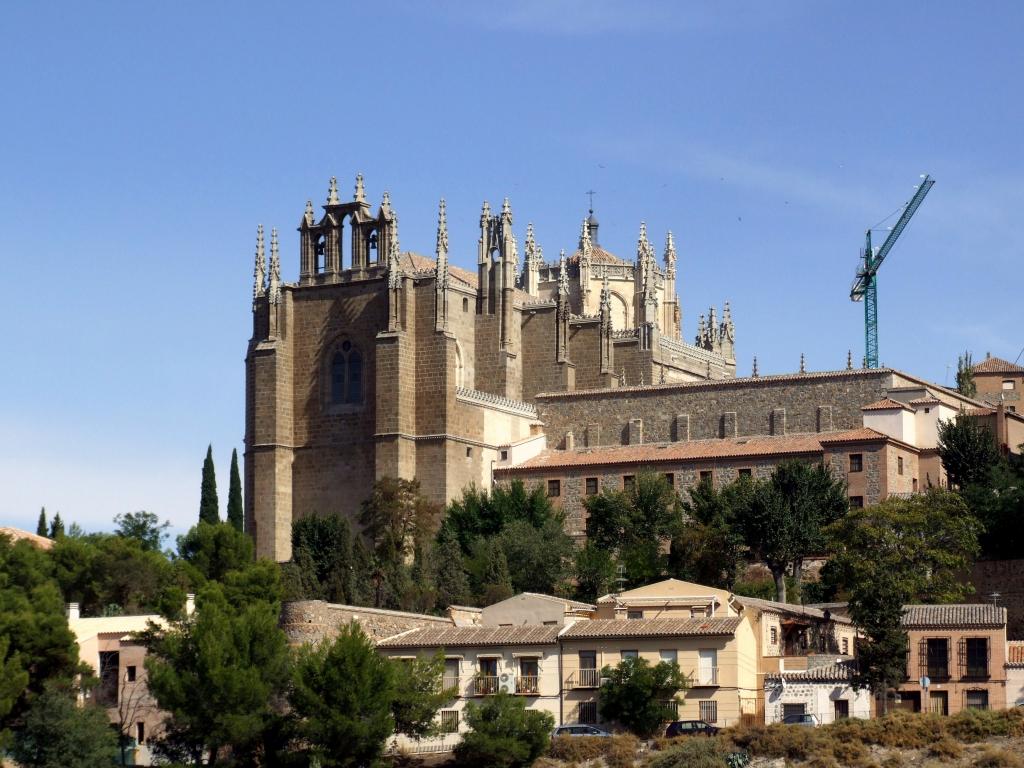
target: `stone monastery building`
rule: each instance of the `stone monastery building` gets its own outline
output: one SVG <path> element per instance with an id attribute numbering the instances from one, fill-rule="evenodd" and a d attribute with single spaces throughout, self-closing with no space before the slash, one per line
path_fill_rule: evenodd
<path id="1" fill-rule="evenodd" d="M 444 200 L 440 202 L 434 260 L 399 246 L 398 216 L 386 192 L 374 213 L 358 175 L 352 200 L 342 201 L 334 178 L 320 217 L 309 201 L 299 223 L 299 273 L 297 282 L 283 282 L 276 229 L 271 237 L 268 275 L 262 227 L 258 231 L 253 299 L 253 334 L 247 354 L 246 478 L 247 525 L 255 532 L 259 555 L 288 559 L 292 515 L 334 511 L 354 513 L 378 476 L 418 477 L 427 496 L 440 502 L 451 498 L 472 482 L 487 488 L 500 448 L 540 433 L 533 401 L 538 393 L 619 387 L 625 383 L 675 382 L 730 378 L 735 375 L 734 326 L 726 303 L 720 321 L 714 308 L 701 320 L 695 344 L 682 341 L 674 240 L 669 231 L 660 261 L 642 223 L 634 262 L 602 249 L 593 212 L 583 221 L 575 251 L 547 262 L 528 224 L 520 247 L 508 198 L 496 213 L 483 203 L 475 274 L 451 265 Z"/>

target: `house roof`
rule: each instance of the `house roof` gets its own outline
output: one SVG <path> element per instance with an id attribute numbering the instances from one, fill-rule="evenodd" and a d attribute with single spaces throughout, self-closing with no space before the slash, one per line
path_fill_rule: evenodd
<path id="1" fill-rule="evenodd" d="M 572 610 L 589 611 L 595 611 L 595 605 L 566 598 L 539 593 L 527 592 L 521 593 L 521 595 L 553 601 L 563 604 Z"/>
<path id="2" fill-rule="evenodd" d="M 433 273 L 436 268 L 436 260 L 418 253 L 410 251 L 401 254 L 400 261 L 403 271 L 414 274 Z M 448 270 L 449 278 L 454 278 L 469 288 L 476 290 L 479 282 L 478 277 L 475 273 L 455 266 L 449 263 Z M 519 289 L 514 289 L 514 298 L 519 301 L 532 301 L 536 298 Z"/>
<path id="3" fill-rule="evenodd" d="M 608 464 L 646 464 L 669 461 L 675 462 L 689 460 L 814 454 L 822 452 L 824 444 L 891 440 L 887 436 L 868 427 L 831 433 L 809 433 L 773 436 L 764 435 L 719 439 L 706 439 L 675 442 L 576 448 L 572 450 L 547 450 L 516 465 L 496 468 L 495 473 L 514 473 L 527 470 Z"/>
<path id="4" fill-rule="evenodd" d="M 1007 666 L 1011 666 L 1024 668 L 1024 641 L 1009 641 L 1007 644 Z"/>
<path id="5" fill-rule="evenodd" d="M 738 616 L 717 618 L 668 619 L 639 619 L 635 620 L 617 619 L 583 620 L 575 623 L 563 631 L 561 637 L 565 639 L 590 639 L 613 638 L 697 636 L 710 636 L 733 635 L 741 620 Z"/>
<path id="6" fill-rule="evenodd" d="M 632 265 L 632 262 L 627 261 L 615 255 L 598 245 L 594 244 L 591 251 L 591 264 L 626 265 Z M 567 260 L 571 263 L 578 263 L 583 253 L 578 248 Z"/>
<path id="7" fill-rule="evenodd" d="M 913 411 L 914 409 L 902 402 L 887 397 L 882 399 L 861 407 L 861 411 L 888 410 L 902 410 Z"/>
<path id="8" fill-rule="evenodd" d="M 922 605 L 904 605 L 905 611 L 903 622 L 904 627 L 946 627 L 950 628 L 967 627 L 987 627 L 998 628 L 1006 625 L 1007 613 L 1005 608 L 981 603 L 970 604 Z"/>
<path id="9" fill-rule="evenodd" d="M 815 607 L 784 603 L 736 595 L 735 600 L 743 606 L 775 613 L 808 617 L 822 620 L 826 620 L 825 610 Z M 852 622 L 848 616 L 829 610 L 828 619 L 840 623 L 848 624 Z"/>
<path id="10" fill-rule="evenodd" d="M 765 675 L 766 679 L 811 682 L 825 682 L 832 683 L 849 681 L 857 671 L 857 663 L 852 660 L 846 660 L 827 665 L 799 671 L 770 672 Z"/>
<path id="11" fill-rule="evenodd" d="M 509 627 L 483 627 L 479 626 L 459 627 L 430 627 L 416 629 L 381 640 L 377 645 L 381 648 L 411 648 L 522 645 L 539 645 L 555 643 L 560 627 L 544 625 L 518 625 Z"/>
<path id="12" fill-rule="evenodd" d="M 911 400 L 909 405 L 923 405 L 942 404 L 942 401 L 929 393 L 928 395 Z"/>
<path id="13" fill-rule="evenodd" d="M 988 357 L 983 361 L 972 366 L 972 372 L 977 373 L 995 373 L 1018 374 L 1024 374 L 1024 367 L 997 357 Z"/>

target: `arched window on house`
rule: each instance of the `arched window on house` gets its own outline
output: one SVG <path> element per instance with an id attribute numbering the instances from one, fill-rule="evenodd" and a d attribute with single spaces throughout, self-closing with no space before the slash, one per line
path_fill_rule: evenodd
<path id="1" fill-rule="evenodd" d="M 332 405 L 353 404 L 358 404 L 362 402 L 363 391 L 362 378 L 362 359 L 360 354 L 347 339 L 332 356 L 330 364 L 330 401 Z"/>

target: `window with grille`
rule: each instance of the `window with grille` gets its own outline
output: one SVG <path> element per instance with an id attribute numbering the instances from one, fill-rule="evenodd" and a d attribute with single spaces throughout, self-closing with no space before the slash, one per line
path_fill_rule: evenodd
<path id="1" fill-rule="evenodd" d="M 594 477 L 590 477 L 585 479 L 585 491 L 587 495 L 596 495 L 598 492 L 598 478 Z"/>
<path id="2" fill-rule="evenodd" d="M 842 649 L 842 655 L 849 655 L 849 638 L 843 637 L 841 641 Z"/>
<path id="3" fill-rule="evenodd" d="M 920 655 L 921 674 L 926 675 L 933 680 L 949 679 L 949 638 L 927 638 L 921 640 L 919 651 Z"/>
<path id="4" fill-rule="evenodd" d="M 717 722 L 717 701 L 711 700 L 703 700 L 699 702 L 699 713 L 700 719 L 710 724 L 713 724 Z"/>
<path id="5" fill-rule="evenodd" d="M 778 628 L 775 626 L 770 626 L 770 643 L 775 646 L 778 642 Z"/>
<path id="6" fill-rule="evenodd" d="M 989 644 L 987 638 L 966 638 L 960 640 L 958 651 L 962 676 L 966 678 L 980 679 L 989 677 Z"/>
<path id="7" fill-rule="evenodd" d="M 597 723 L 597 701 L 589 701 L 579 703 L 578 718 L 578 723 L 589 724 Z"/>
<path id="8" fill-rule="evenodd" d="M 849 455 L 849 472 L 854 473 L 863 471 L 863 455 L 859 453 Z"/>
<path id="9" fill-rule="evenodd" d="M 713 474 L 711 470 L 699 471 L 699 482 L 703 484 L 706 483 L 711 484 L 713 480 Z"/>
<path id="10" fill-rule="evenodd" d="M 972 709 L 988 709 L 989 705 L 988 700 L 988 691 L 984 690 L 970 690 L 965 692 L 965 708 Z"/>
<path id="11" fill-rule="evenodd" d="M 547 493 L 548 497 L 556 497 L 560 496 L 560 480 L 555 479 L 553 480 L 548 480 L 547 487 Z"/>
<path id="12" fill-rule="evenodd" d="M 674 473 L 664 473 L 664 477 L 667 483 L 670 487 L 674 487 Z"/>
<path id="13" fill-rule="evenodd" d="M 459 710 L 440 710 L 440 728 L 442 733 L 454 733 L 458 732 L 459 722 Z"/>
<path id="14" fill-rule="evenodd" d="M 635 484 L 635 475 L 627 475 L 623 477 L 623 490 L 629 490 L 633 488 Z"/>
<path id="15" fill-rule="evenodd" d="M 899 475 L 904 475 L 904 460 L 902 456 L 898 456 L 897 459 L 897 471 Z"/>

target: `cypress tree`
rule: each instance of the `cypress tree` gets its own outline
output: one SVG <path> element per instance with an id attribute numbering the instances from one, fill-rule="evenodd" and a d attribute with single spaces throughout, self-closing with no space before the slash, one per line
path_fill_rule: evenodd
<path id="1" fill-rule="evenodd" d="M 46 517 L 45 507 L 42 507 L 39 516 L 37 524 L 37 529 L 36 534 L 47 538 L 48 535 L 48 529 Z"/>
<path id="2" fill-rule="evenodd" d="M 233 448 L 230 472 L 229 487 L 229 493 L 227 505 L 227 521 L 239 531 L 242 531 L 244 526 L 244 516 L 241 484 L 238 465 L 237 450 Z"/>
<path id="3" fill-rule="evenodd" d="M 202 470 L 201 493 L 199 513 L 199 521 L 213 524 L 220 523 L 216 484 L 215 469 L 212 454 L 212 445 L 209 445 L 206 457 L 204 461 Z"/>
<path id="4" fill-rule="evenodd" d="M 56 539 L 63 537 L 65 534 L 65 528 L 59 512 L 57 512 L 54 517 L 51 524 L 49 538 Z"/>

